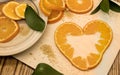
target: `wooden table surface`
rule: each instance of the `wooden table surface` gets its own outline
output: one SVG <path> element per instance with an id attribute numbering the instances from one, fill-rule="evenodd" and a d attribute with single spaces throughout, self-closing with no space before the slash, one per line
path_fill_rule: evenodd
<path id="1" fill-rule="evenodd" d="M 0 75 L 31 75 L 33 73 L 33 69 L 30 67 L 19 61 L 15 59 L 11 56 L 7 57 L 0 57 Z M 109 75 L 120 75 L 120 52 L 119 52 L 115 60 L 115 61 L 112 66 L 108 74 Z M 120 0 L 116 0 L 119 1 L 120 3 Z"/>
<path id="2" fill-rule="evenodd" d="M 0 75 L 31 75 L 33 71 L 33 69 L 26 65 L 17 60 L 12 57 L 8 56 L 10 57 L 0 57 Z M 112 66 L 108 74 L 109 75 L 120 75 L 120 52 L 119 52 L 115 60 L 115 61 Z"/>

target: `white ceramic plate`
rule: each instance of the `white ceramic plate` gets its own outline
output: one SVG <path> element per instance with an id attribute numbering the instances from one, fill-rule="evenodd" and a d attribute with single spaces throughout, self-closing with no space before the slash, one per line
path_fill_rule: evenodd
<path id="1" fill-rule="evenodd" d="M 4 43 L 0 43 L 0 56 L 6 56 L 16 54 L 24 51 L 30 47 L 37 42 L 42 35 L 44 31 L 42 32 L 33 31 L 33 30 L 29 28 L 24 20 L 20 21 L 18 21 L 19 27 L 20 27 L 20 31 L 16 37 L 12 40 L 10 42 Z M 33 0 L 33 2 L 32 2 L 29 0 L 15 0 L 19 2 L 23 2 L 27 3 L 32 6 L 36 9 L 37 9 L 37 10 L 39 13 L 41 17 L 41 19 L 42 17 L 47 24 L 47 16 L 46 18 L 40 10 L 39 11 L 38 5 L 39 1 L 38 3 L 39 0 Z"/>

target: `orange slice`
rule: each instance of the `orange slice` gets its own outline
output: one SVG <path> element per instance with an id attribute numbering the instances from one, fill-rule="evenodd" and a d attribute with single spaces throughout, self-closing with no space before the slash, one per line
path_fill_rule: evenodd
<path id="1" fill-rule="evenodd" d="M 91 10 L 93 6 L 93 0 L 66 0 L 66 4 L 68 8 L 72 11 L 76 13 L 85 13 Z"/>
<path id="2" fill-rule="evenodd" d="M 5 16 L 9 17 L 11 19 L 16 20 L 20 20 L 21 18 L 17 16 L 15 12 L 15 8 L 20 4 L 14 1 L 11 1 L 6 4 L 4 6 L 2 10 Z"/>
<path id="3" fill-rule="evenodd" d="M 5 4 L 0 4 L 0 16 L 3 16 L 2 9 Z"/>
<path id="4" fill-rule="evenodd" d="M 48 15 L 48 23 L 54 23 L 58 21 L 62 18 L 63 14 L 63 11 L 52 11 L 50 15 L 49 17 Z"/>
<path id="5" fill-rule="evenodd" d="M 8 18 L 4 17 L 0 17 L 0 43 L 7 42 L 13 39 L 17 34 L 19 30 L 18 24 L 14 21 Z"/>
<path id="6" fill-rule="evenodd" d="M 54 10 L 64 10 L 65 8 L 65 4 L 64 0 L 45 0 L 45 4 L 47 8 Z"/>
<path id="7" fill-rule="evenodd" d="M 19 5 L 15 8 L 15 12 L 17 16 L 21 18 L 25 18 L 25 16 L 24 15 L 27 4 L 25 3 L 23 3 Z"/>
<path id="8" fill-rule="evenodd" d="M 40 8 L 43 13 L 47 16 L 49 16 L 50 15 L 52 10 L 47 8 L 44 2 L 46 1 L 44 0 L 40 0 L 39 5 Z"/>
<path id="9" fill-rule="evenodd" d="M 90 68 L 93 68 L 99 64 L 105 51 L 106 51 L 107 48 L 111 42 L 112 39 L 112 31 L 111 29 L 107 23 L 105 23 L 104 21 L 101 21 L 101 20 L 94 20 L 86 24 L 85 27 L 83 29 L 81 27 L 74 23 L 68 22 L 62 24 L 56 29 L 56 31 L 55 31 L 55 42 L 57 46 L 59 49 L 63 53 L 63 55 L 65 55 L 68 58 L 68 60 L 70 60 L 71 63 L 76 67 L 82 70 L 89 70 Z M 81 40 L 81 38 L 80 37 L 82 37 L 82 36 L 91 36 L 91 35 L 95 35 L 96 33 L 100 33 L 100 36 L 99 37 L 97 37 L 98 39 L 96 40 L 98 43 L 93 43 L 93 45 L 95 48 L 97 52 L 97 53 L 92 52 L 89 48 L 87 50 L 85 50 L 86 49 L 86 46 L 85 46 L 86 44 L 84 44 L 84 42 L 81 41 L 81 42 L 78 42 L 78 41 L 74 42 L 75 46 L 78 45 L 76 48 L 74 48 L 73 44 L 71 44 L 69 43 L 68 36 L 74 36 L 74 37 L 79 37 L 78 39 Z M 90 52 L 85 57 L 82 56 L 83 53 L 81 53 L 81 52 Z M 85 48 L 83 48 L 84 50 L 81 50 L 81 48 L 80 48 L 78 50 L 76 48 L 78 48 L 78 46 L 84 44 L 84 46 L 81 46 L 81 47 L 85 47 Z M 72 37 L 70 40 L 70 42 L 71 40 L 75 40 L 75 38 Z M 87 40 L 85 40 L 85 42 L 88 41 L 90 38 L 87 39 Z M 90 45 L 91 43 L 90 43 L 89 46 L 92 46 Z M 96 38 L 96 37 L 93 37 L 93 38 Z M 81 44 L 81 43 L 83 43 Z M 84 38 L 85 39 L 85 38 Z M 83 41 L 84 41 L 84 40 Z M 92 41 L 93 42 L 93 41 Z M 72 43 L 73 43 L 73 42 Z M 88 46 L 87 46 L 88 47 Z M 80 52 L 81 51 L 81 52 Z M 79 54 L 78 54 L 79 53 Z M 85 54 L 84 55 L 85 55 Z"/>

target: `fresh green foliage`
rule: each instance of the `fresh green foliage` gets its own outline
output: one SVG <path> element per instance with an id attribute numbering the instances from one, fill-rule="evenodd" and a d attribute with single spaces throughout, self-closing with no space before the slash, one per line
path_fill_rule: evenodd
<path id="1" fill-rule="evenodd" d="M 100 6 L 99 6 L 94 10 L 92 11 L 91 15 L 96 13 L 100 10 Z"/>
<path id="2" fill-rule="evenodd" d="M 43 31 L 45 27 L 45 23 L 43 19 L 37 14 L 31 6 L 27 5 L 27 7 L 25 13 L 25 18 L 26 22 L 30 28 L 34 29 L 32 30 L 41 31 L 42 32 Z"/>
<path id="3" fill-rule="evenodd" d="M 63 75 L 63 74 L 59 72 L 47 64 L 43 63 L 39 63 L 41 64 L 38 64 L 36 69 L 35 70 L 32 75 Z"/>
<path id="4" fill-rule="evenodd" d="M 120 6 L 114 2 L 110 0 L 102 0 L 101 2 L 96 9 L 91 12 L 91 14 L 95 14 L 96 13 L 100 10 L 101 10 L 106 13 L 109 13 L 110 8 L 111 10 L 116 12 L 120 12 Z"/>
<path id="5" fill-rule="evenodd" d="M 109 11 L 109 0 L 102 0 L 102 2 L 100 4 L 100 9 L 105 12 L 108 13 Z"/>
<path id="6" fill-rule="evenodd" d="M 120 12 L 120 6 L 115 3 L 111 1 L 110 2 L 110 8 L 111 10 L 116 12 Z"/>

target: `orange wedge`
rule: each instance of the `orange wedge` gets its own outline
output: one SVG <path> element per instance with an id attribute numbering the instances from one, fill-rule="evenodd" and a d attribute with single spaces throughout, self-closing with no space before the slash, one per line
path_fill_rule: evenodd
<path id="1" fill-rule="evenodd" d="M 52 11 L 50 15 L 49 17 L 48 15 L 48 23 L 54 23 L 58 21 L 62 18 L 63 14 L 63 11 Z"/>
<path id="2" fill-rule="evenodd" d="M 50 9 L 55 10 L 64 10 L 65 8 L 65 4 L 64 0 L 44 0 L 45 2 L 45 6 Z"/>
<path id="3" fill-rule="evenodd" d="M 0 17 L 0 43 L 7 42 L 13 39 L 17 34 L 19 30 L 18 24 L 13 20 L 10 19 L 5 17 Z"/>
<path id="4" fill-rule="evenodd" d="M 50 16 L 52 10 L 47 8 L 45 4 L 45 0 L 40 0 L 39 5 L 39 6 L 41 10 L 46 16 Z"/>
<path id="5" fill-rule="evenodd" d="M 84 70 L 88 70 L 97 66 L 100 62 L 104 53 L 109 46 L 112 40 L 112 31 L 108 24 L 106 22 L 99 20 L 93 20 L 86 24 L 84 28 L 83 29 L 78 25 L 74 23 L 68 22 L 62 24 L 56 29 L 55 34 L 55 42 L 60 51 L 62 52 L 64 56 L 66 56 L 71 63 L 76 67 L 79 69 Z M 97 52 L 98 53 L 93 53 L 91 52 L 86 55 L 86 57 L 84 57 L 80 54 L 76 54 L 76 52 L 79 53 L 78 51 L 79 49 L 77 50 L 75 49 L 79 47 L 73 48 L 75 47 L 71 45 L 68 41 L 67 36 L 82 37 L 80 36 L 87 35 L 85 36 L 95 35 L 95 33 L 100 33 L 100 38 L 99 36 L 97 40 L 95 40 L 99 43 L 94 43 L 93 45 L 95 48 Z M 77 43 L 78 44 L 82 42 L 74 42 L 75 45 Z M 88 48 L 88 51 L 86 49 L 85 52 L 86 52 L 90 51 Z M 71 38 L 71 40 L 74 40 L 74 38 Z M 86 39 L 85 41 L 87 41 Z M 84 50 L 83 51 L 84 53 Z"/>
<path id="6" fill-rule="evenodd" d="M 21 18 L 25 18 L 24 14 L 26 9 L 27 4 L 25 3 L 23 3 L 19 5 L 15 8 L 15 12 L 17 16 Z"/>
<path id="7" fill-rule="evenodd" d="M 15 12 L 15 8 L 20 4 L 14 1 L 11 1 L 6 4 L 4 6 L 2 10 L 5 16 L 9 17 L 11 19 L 16 20 L 20 20 L 21 18 L 17 16 Z"/>
<path id="8" fill-rule="evenodd" d="M 66 0 L 66 4 L 68 8 L 72 11 L 76 13 L 85 13 L 91 10 L 93 6 L 93 0 Z"/>

